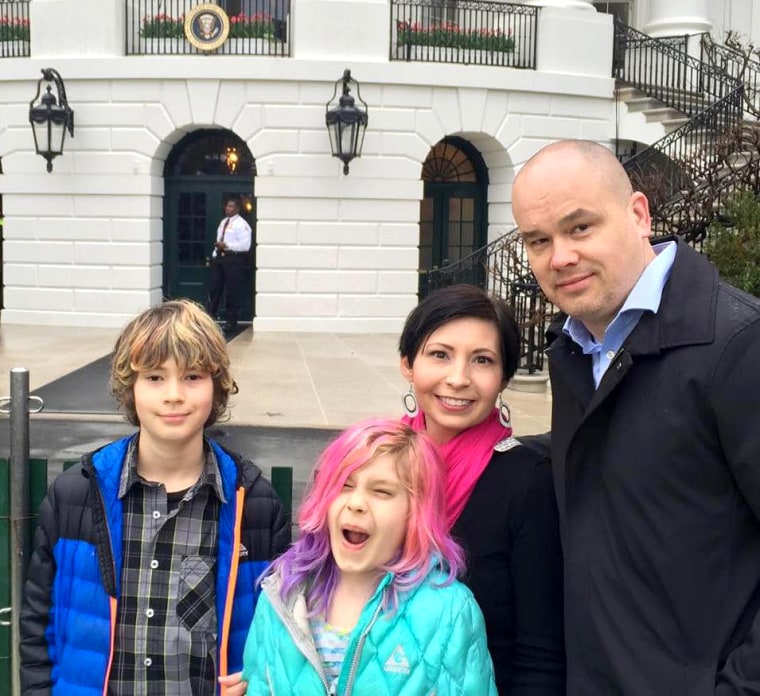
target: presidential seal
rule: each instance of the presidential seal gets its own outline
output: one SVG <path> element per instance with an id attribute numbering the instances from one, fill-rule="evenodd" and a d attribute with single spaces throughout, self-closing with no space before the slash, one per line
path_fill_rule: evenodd
<path id="1" fill-rule="evenodd" d="M 208 52 L 218 49 L 228 38 L 230 25 L 228 16 L 222 8 L 214 4 L 200 4 L 190 10 L 185 19 L 184 30 L 187 40 L 197 49 L 204 52 Z"/>

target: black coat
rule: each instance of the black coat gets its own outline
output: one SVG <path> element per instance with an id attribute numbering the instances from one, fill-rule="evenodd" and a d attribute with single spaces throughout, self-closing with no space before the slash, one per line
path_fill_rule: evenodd
<path id="1" fill-rule="evenodd" d="M 713 265 L 681 242 L 657 315 L 646 312 L 594 390 L 591 361 L 569 338 L 554 330 L 549 355 L 553 395 L 552 454 L 565 560 L 565 609 L 569 696 L 697 696 L 760 693 L 760 386 L 760 301 L 720 282 Z"/>
<path id="2" fill-rule="evenodd" d="M 496 452 L 477 482 L 452 532 L 466 551 L 467 573 L 463 579 L 472 591 L 484 614 L 489 651 L 493 660 L 497 685 L 500 694 L 511 696 L 563 696 L 565 691 L 565 671 L 562 603 L 562 561 L 557 514 L 548 453 L 538 447 L 533 438 L 519 439 L 526 444 L 503 452 Z"/>

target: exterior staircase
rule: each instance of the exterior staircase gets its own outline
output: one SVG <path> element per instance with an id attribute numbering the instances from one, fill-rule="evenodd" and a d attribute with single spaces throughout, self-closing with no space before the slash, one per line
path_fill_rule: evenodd
<path id="1" fill-rule="evenodd" d="M 760 190 L 760 64 L 703 39 L 702 61 L 686 52 L 686 37 L 654 39 L 616 21 L 613 74 L 617 79 L 618 139 L 652 143 L 641 150 L 637 147 L 620 158 L 636 189 L 648 195 L 655 239 L 677 233 L 699 250 L 712 221 L 720 218 L 721 207 L 739 189 Z M 429 273 L 429 289 L 461 282 L 477 284 L 511 303 L 522 332 L 521 370 L 533 374 L 543 369 L 544 332 L 556 309 L 542 294 L 528 266 L 519 232 L 514 229 L 456 263 Z"/>
<path id="2" fill-rule="evenodd" d="M 724 70 L 726 62 L 700 60 L 688 54 L 685 37 L 654 39 L 616 20 L 613 72 L 619 83 L 624 85 L 620 113 L 629 118 L 640 111 L 649 123 L 658 120 L 664 135 L 623 162 L 635 188 L 646 193 L 649 199 L 655 237 L 677 234 L 699 247 L 719 208 L 737 188 L 746 186 L 757 163 L 746 137 L 745 87 L 735 68 Z"/>
<path id="3" fill-rule="evenodd" d="M 655 142 L 687 122 L 689 118 L 687 114 L 665 104 L 656 98 L 637 88 L 618 81 L 616 92 L 616 98 L 619 106 L 617 135 L 620 140 L 643 142 Z"/>

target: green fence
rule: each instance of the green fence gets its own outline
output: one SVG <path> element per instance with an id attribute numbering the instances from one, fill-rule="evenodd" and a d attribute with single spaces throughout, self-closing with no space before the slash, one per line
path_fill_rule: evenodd
<path id="1" fill-rule="evenodd" d="M 13 539 L 13 530 L 10 518 L 10 465 L 8 459 L 0 458 L 0 607 L 10 607 L 11 601 L 11 559 Z M 29 490 L 30 510 L 35 511 L 26 522 L 29 527 L 30 534 L 28 538 L 32 538 L 36 527 L 37 511 L 47 489 L 47 460 L 34 458 L 29 460 Z M 0 625 L 0 693 L 11 694 L 11 627 L 7 625 Z M 25 549 L 23 556 L 28 561 L 31 549 Z M 10 617 L 15 622 L 19 617 Z"/>
<path id="2" fill-rule="evenodd" d="M 10 518 L 10 467 L 8 458 L 0 458 L 0 607 L 11 607 L 11 581 L 12 526 Z M 30 533 L 28 538 L 33 539 L 37 521 L 37 512 L 47 490 L 48 464 L 46 459 L 29 459 L 29 510 L 33 511 L 27 521 Z M 281 500 L 289 523 L 292 518 L 293 481 L 293 471 L 291 467 L 271 467 L 271 482 Z M 11 694 L 11 627 L 7 625 L 0 625 L 0 694 Z M 78 463 L 79 459 L 64 461 L 62 469 L 66 470 Z M 24 557 L 28 560 L 31 550 L 26 550 Z M 0 618 L 7 618 L 7 615 L 0 615 Z M 15 622 L 19 617 L 11 617 Z"/>

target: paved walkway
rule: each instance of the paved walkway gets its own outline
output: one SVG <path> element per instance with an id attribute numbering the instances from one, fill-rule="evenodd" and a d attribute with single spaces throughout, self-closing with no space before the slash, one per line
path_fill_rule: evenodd
<path id="1" fill-rule="evenodd" d="M 340 428 L 365 417 L 380 415 L 397 415 L 402 412 L 401 397 L 407 386 L 400 376 L 398 367 L 397 338 L 396 334 L 264 333 L 248 329 L 229 343 L 233 373 L 241 392 L 232 399 L 231 425 L 312 428 Z M 0 329 L 0 396 L 9 394 L 8 371 L 15 366 L 30 369 L 30 390 L 33 395 L 35 389 L 109 353 L 118 334 L 118 329 L 30 326 L 1 324 Z M 504 394 L 510 404 L 516 435 L 540 433 L 550 429 L 550 395 L 510 391 Z M 76 418 L 98 420 L 110 417 L 85 415 Z"/>

